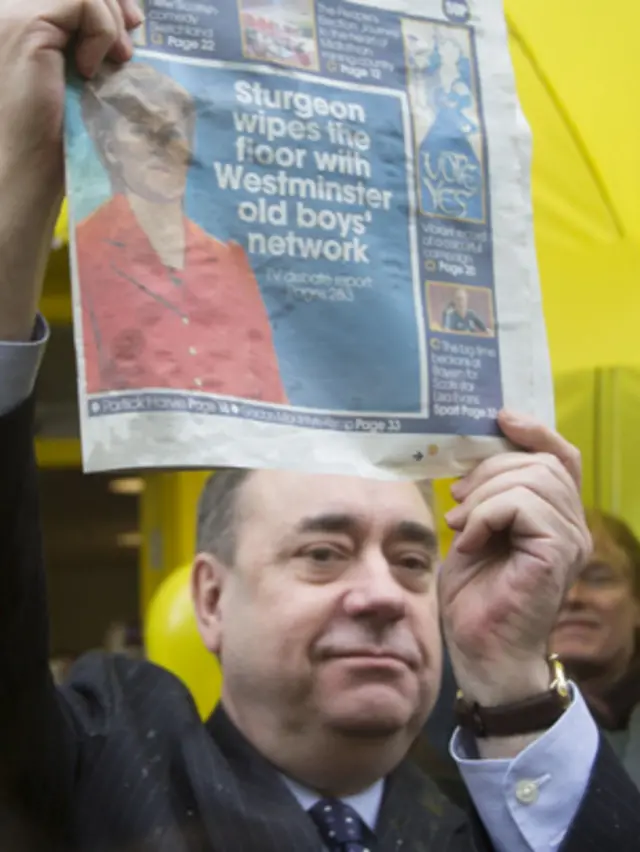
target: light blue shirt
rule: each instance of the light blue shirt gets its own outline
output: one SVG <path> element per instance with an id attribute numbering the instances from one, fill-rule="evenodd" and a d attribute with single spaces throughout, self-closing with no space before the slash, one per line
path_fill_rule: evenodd
<path id="1" fill-rule="evenodd" d="M 351 807 L 371 830 L 375 832 L 375 830 L 384 792 L 384 781 L 380 780 L 359 794 L 342 798 L 343 802 Z M 297 782 L 283 775 L 283 780 L 304 810 L 308 811 L 323 798 L 313 791 L 301 785 Z"/>
<path id="2" fill-rule="evenodd" d="M 450 745 L 450 751 L 459 768 L 471 797 L 497 852 L 553 852 L 559 848 L 576 814 L 589 782 L 599 743 L 598 730 L 578 689 L 573 686 L 573 700 L 570 707 L 556 724 L 513 760 L 482 760 L 475 757 L 474 743 L 460 730 L 455 732 Z M 48 333 L 47 325 L 39 318 L 31 343 L 0 343 L 0 414 L 7 413 L 26 399 L 33 389 Z M 368 826 L 374 831 L 382 801 L 384 784 L 382 780 L 360 794 L 344 800 L 353 808 Z M 284 781 L 306 811 L 322 797 L 289 779 Z"/>
<path id="3" fill-rule="evenodd" d="M 560 847 L 584 797 L 599 747 L 599 731 L 579 690 L 572 683 L 573 697 L 572 704 L 557 723 L 513 760 L 481 760 L 473 758 L 474 750 L 466 735 L 459 730 L 454 733 L 450 749 L 476 807 L 497 852 L 553 852 Z"/>

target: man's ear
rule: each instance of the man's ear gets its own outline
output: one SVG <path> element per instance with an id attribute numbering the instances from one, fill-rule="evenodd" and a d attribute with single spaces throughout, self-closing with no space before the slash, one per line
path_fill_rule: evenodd
<path id="1" fill-rule="evenodd" d="M 228 568 L 212 555 L 207 553 L 200 553 L 195 557 L 191 577 L 191 590 L 194 610 L 199 631 L 203 641 L 208 650 L 217 655 L 220 653 L 222 642 L 222 631 L 223 623 L 221 601 L 223 587 L 227 577 Z"/>

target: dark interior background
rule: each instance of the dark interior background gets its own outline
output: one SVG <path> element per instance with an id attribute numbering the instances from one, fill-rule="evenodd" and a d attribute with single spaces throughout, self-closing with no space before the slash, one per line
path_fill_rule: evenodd
<path id="1" fill-rule="evenodd" d="M 133 544 L 138 528 L 138 497 L 114 494 L 109 491 L 110 476 L 101 474 L 83 475 L 79 470 L 47 470 L 40 473 L 40 492 L 42 496 L 43 526 L 50 601 L 52 656 L 76 656 L 86 650 L 102 646 L 106 631 L 113 622 L 136 623 L 139 617 L 138 573 L 139 548 Z"/>
<path id="2" fill-rule="evenodd" d="M 89 649 L 102 646 L 106 631 L 113 622 L 132 624 L 139 622 L 138 566 L 139 549 L 134 539 L 139 530 L 138 496 L 111 493 L 109 486 L 113 474 L 84 474 L 78 469 L 61 469 L 40 470 L 40 490 L 51 615 L 52 656 L 75 656 Z M 76 380 L 72 327 L 68 325 L 53 325 L 38 381 L 36 426 L 39 438 L 66 439 L 79 437 Z"/>

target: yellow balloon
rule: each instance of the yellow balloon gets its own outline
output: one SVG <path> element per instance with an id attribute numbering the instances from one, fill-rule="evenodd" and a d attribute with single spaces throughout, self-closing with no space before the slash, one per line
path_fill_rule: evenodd
<path id="1" fill-rule="evenodd" d="M 188 688 L 192 694 L 202 718 L 206 718 L 211 712 L 220 697 L 222 680 L 221 670 L 216 658 L 205 648 L 197 628 L 190 592 L 190 565 L 172 573 L 162 584 L 150 602 L 145 621 L 145 648 L 150 660 L 174 673 Z"/>

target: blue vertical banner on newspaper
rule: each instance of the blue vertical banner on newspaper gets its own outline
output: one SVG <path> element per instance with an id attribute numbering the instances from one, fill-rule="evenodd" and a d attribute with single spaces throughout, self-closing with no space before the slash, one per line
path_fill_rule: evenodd
<path id="1" fill-rule="evenodd" d="M 491 238 L 488 159 L 473 31 L 468 27 L 448 23 L 405 19 L 402 23 L 407 75 L 407 89 L 411 105 L 418 187 L 421 270 L 425 281 L 426 313 L 428 317 L 431 413 L 435 418 L 465 422 L 495 417 L 502 404 Z M 462 4 L 449 4 L 455 8 L 453 19 Z"/>
<path id="2" fill-rule="evenodd" d="M 147 0 L 135 60 L 121 71 L 72 90 L 67 107 L 68 157 L 83 324 L 85 383 L 92 417 L 120 410 L 117 396 L 140 392 L 133 410 L 197 410 L 195 399 L 215 398 L 214 413 L 253 418 L 263 405 L 332 415 L 332 428 L 353 428 L 354 416 L 362 423 L 393 423 L 392 431 L 425 434 L 495 434 L 495 416 L 502 403 L 492 256 L 488 158 L 473 32 L 459 12 L 464 2 L 443 3 L 451 19 L 432 21 L 336 0 Z"/>

